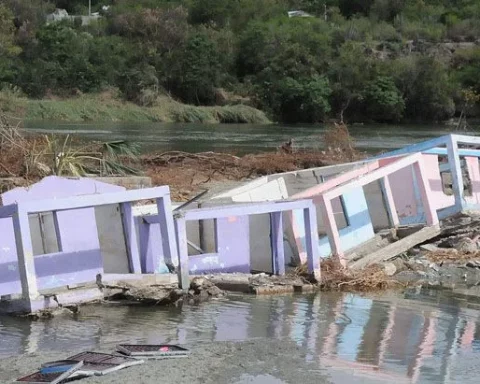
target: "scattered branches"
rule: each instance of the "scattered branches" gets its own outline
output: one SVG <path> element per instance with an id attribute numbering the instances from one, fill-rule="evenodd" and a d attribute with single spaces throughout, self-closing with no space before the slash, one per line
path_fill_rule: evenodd
<path id="1" fill-rule="evenodd" d="M 379 266 L 375 265 L 370 266 L 362 270 L 356 271 L 348 270 L 332 259 L 326 259 L 321 263 L 322 281 L 320 283 L 322 290 L 345 291 L 374 291 L 397 287 L 403 285 L 387 276 L 383 270 Z"/>

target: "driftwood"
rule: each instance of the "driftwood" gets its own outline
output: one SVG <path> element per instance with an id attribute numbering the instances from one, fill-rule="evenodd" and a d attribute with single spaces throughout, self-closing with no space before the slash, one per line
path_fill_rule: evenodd
<path id="1" fill-rule="evenodd" d="M 168 151 L 155 156 L 151 157 L 150 161 L 157 164 L 168 164 L 174 162 L 181 162 L 187 159 L 192 159 L 202 161 L 202 160 L 212 162 L 212 161 L 223 162 L 235 162 L 240 160 L 240 157 L 225 153 L 220 153 L 209 151 L 210 152 L 191 153 L 180 151 Z"/>

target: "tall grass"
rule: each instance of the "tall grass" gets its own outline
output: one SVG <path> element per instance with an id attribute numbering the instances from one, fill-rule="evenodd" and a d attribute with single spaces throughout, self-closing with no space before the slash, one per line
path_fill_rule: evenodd
<path id="1" fill-rule="evenodd" d="M 28 120 L 75 121 L 90 121 L 107 122 L 114 121 L 137 122 L 145 121 L 158 122 L 205 123 L 238 123 L 267 124 L 271 122 L 262 111 L 245 105 L 205 107 L 201 106 L 184 105 L 166 97 L 160 97 L 152 107 L 143 107 L 111 97 L 105 97 L 101 95 L 86 95 L 64 100 L 30 100 L 14 94 L 4 92 L 0 92 L 0 111 L 21 117 Z"/>

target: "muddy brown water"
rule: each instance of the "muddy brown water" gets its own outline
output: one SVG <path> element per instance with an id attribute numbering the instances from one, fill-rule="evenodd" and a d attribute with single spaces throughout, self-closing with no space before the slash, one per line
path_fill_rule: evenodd
<path id="1" fill-rule="evenodd" d="M 103 141 L 124 139 L 140 143 L 144 151 L 164 151 L 175 150 L 193 152 L 218 151 L 242 154 L 275 150 L 278 146 L 291 138 L 295 140 L 295 148 L 322 148 L 322 136 L 326 128 L 324 125 L 291 125 L 217 124 L 211 125 L 207 124 L 149 123 L 75 123 L 36 121 L 27 121 L 24 126 L 30 131 L 40 133 L 52 133 L 73 134 L 88 139 Z M 395 149 L 416 142 L 451 133 L 456 127 L 443 124 L 431 125 L 365 125 L 349 125 L 350 131 L 355 140 L 358 149 L 373 153 Z M 471 123 L 470 130 L 458 132 L 464 134 L 475 134 L 480 129 L 480 123 Z"/>
<path id="2" fill-rule="evenodd" d="M 157 308 L 113 306 L 86 306 L 76 317 L 62 317 L 44 321 L 38 321 L 9 317 L 0 317 L 0 368 L 3 359 L 42 353 L 57 353 L 59 358 L 65 351 L 104 348 L 113 350 L 116 344 L 122 342 L 158 343 L 179 343 L 198 351 L 206 345 L 220 345 L 224 342 L 245 343 L 278 343 L 289 347 L 278 359 L 300 358 L 314 379 L 316 370 L 330 369 L 329 380 L 321 382 L 343 383 L 358 382 L 370 383 L 383 382 L 436 383 L 477 383 L 480 372 L 480 305 L 449 296 L 439 291 L 423 291 L 366 295 L 325 293 L 312 295 L 257 297 L 233 296 L 195 306 L 187 304 L 181 308 Z M 269 372 L 261 373 L 250 371 L 246 363 L 245 372 L 227 382 L 236 384 L 253 383 L 291 383 Z M 257 364 L 264 358 L 266 364 L 267 356 L 254 357 Z"/>

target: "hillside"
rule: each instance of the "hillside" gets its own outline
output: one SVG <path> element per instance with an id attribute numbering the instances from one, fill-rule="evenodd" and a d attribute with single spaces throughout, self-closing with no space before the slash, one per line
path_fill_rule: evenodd
<path id="1" fill-rule="evenodd" d="M 319 122 L 334 119 L 383 122 L 416 121 L 435 122 L 461 116 L 480 116 L 480 2 L 476 0 L 134 0 L 92 0 L 92 17 L 75 17 L 89 14 L 86 0 L 3 0 L 0 6 L 0 88 L 18 98 L 61 100 L 114 90 L 121 102 L 136 103 L 139 107 L 156 108 L 165 97 L 176 101 L 167 105 L 225 106 L 241 104 L 264 110 L 272 120 L 290 123 L 303 122 Z M 288 17 L 291 10 L 303 10 L 302 16 Z"/>

